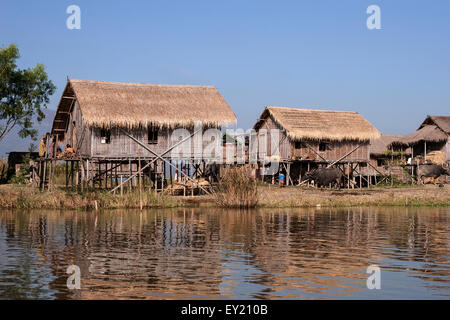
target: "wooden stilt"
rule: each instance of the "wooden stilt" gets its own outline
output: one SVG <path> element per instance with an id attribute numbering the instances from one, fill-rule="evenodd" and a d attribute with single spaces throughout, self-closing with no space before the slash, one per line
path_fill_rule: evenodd
<path id="1" fill-rule="evenodd" d="M 68 179 L 68 163 L 69 162 L 65 161 L 65 185 L 67 189 L 68 187 L 69 182 Z"/>
<path id="2" fill-rule="evenodd" d="M 138 161 L 139 179 L 139 192 L 140 206 L 140 210 L 144 209 L 143 208 L 142 199 L 142 191 L 141 174 L 141 164 L 140 149 L 138 152 Z"/>
<path id="3" fill-rule="evenodd" d="M 132 173 L 132 165 L 130 160 L 128 161 L 129 165 L 129 172 L 130 178 L 129 189 L 130 193 L 132 189 L 132 180 L 131 178 L 133 174 Z"/>

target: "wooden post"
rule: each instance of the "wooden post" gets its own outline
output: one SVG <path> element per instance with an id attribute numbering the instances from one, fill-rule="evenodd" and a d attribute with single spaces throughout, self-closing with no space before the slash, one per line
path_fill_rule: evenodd
<path id="1" fill-rule="evenodd" d="M 132 167 L 131 160 L 127 161 L 129 162 L 129 170 L 130 178 L 133 174 L 132 173 Z M 132 179 L 130 179 L 130 181 L 129 188 L 130 186 L 129 191 L 130 193 L 132 189 Z"/>
<path id="2" fill-rule="evenodd" d="M 170 173 L 169 172 L 171 184 L 173 190 L 173 176 L 172 171 L 173 171 L 171 167 L 169 167 Z M 170 160 L 170 163 L 172 163 L 172 160 Z"/>
<path id="3" fill-rule="evenodd" d="M 86 186 L 89 190 L 90 183 L 91 185 L 90 172 L 89 159 L 86 159 L 86 172 L 87 186 Z"/>
<path id="4" fill-rule="evenodd" d="M 165 167 L 166 167 L 164 162 L 161 164 L 163 165 L 162 170 L 162 175 L 161 182 L 162 186 L 161 184 L 161 189 L 162 193 L 164 192 L 164 188 L 165 172 Z"/>
<path id="5" fill-rule="evenodd" d="M 139 192 L 140 210 L 144 209 L 143 208 L 142 201 L 142 193 L 141 172 L 141 165 L 140 148 L 138 151 L 138 163 L 139 169 L 138 167 L 139 173 Z"/>
<path id="6" fill-rule="evenodd" d="M 350 189 L 350 162 L 347 162 L 347 189 Z"/>
<path id="7" fill-rule="evenodd" d="M 427 150 L 426 152 L 427 145 L 425 140 L 424 142 L 424 163 L 426 163 L 427 159 Z"/>
<path id="8" fill-rule="evenodd" d="M 98 160 L 97 163 L 97 172 L 98 188 L 101 189 L 102 187 L 102 181 L 100 173 L 101 171 L 100 165 L 101 166 L 100 160 Z"/>
<path id="9" fill-rule="evenodd" d="M 41 180 L 42 186 L 41 184 L 42 188 L 42 192 L 45 188 L 46 176 L 46 172 L 47 162 L 44 158 L 43 166 L 43 170 L 42 181 Z"/>
<path id="10" fill-rule="evenodd" d="M 308 160 L 307 165 L 307 172 L 311 171 L 310 170 L 310 163 Z M 308 178 L 307 186 L 309 187 L 310 186 L 310 182 Z"/>
<path id="11" fill-rule="evenodd" d="M 113 188 L 114 187 L 113 182 L 113 175 L 114 177 L 113 170 L 114 162 L 109 162 L 110 164 L 110 174 L 109 172 L 110 176 L 110 188 Z"/>
<path id="12" fill-rule="evenodd" d="M 120 193 L 122 197 L 123 195 L 123 186 L 121 183 L 120 188 Z M 121 173 L 120 178 L 120 179 L 122 183 L 123 176 Z"/>
<path id="13" fill-rule="evenodd" d="M 76 161 L 75 162 L 77 166 L 76 171 L 76 185 L 78 191 L 79 179 L 79 169 L 80 171 L 79 163 L 80 162 Z"/>
<path id="14" fill-rule="evenodd" d="M 68 182 L 69 184 L 68 179 L 68 163 L 69 162 L 65 161 L 65 184 L 67 189 L 68 187 Z"/>

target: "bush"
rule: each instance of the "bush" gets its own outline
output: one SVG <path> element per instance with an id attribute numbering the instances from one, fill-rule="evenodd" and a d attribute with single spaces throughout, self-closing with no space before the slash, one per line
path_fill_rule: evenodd
<path id="1" fill-rule="evenodd" d="M 249 176 L 245 168 L 243 167 L 232 167 L 225 170 L 224 174 L 220 180 L 215 195 L 216 202 L 221 206 L 225 207 L 246 208 L 256 207 L 258 201 L 257 190 L 257 184 L 256 180 Z"/>

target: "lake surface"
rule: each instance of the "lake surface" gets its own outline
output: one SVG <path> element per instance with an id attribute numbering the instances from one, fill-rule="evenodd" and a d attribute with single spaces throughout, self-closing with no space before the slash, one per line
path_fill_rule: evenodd
<path id="1" fill-rule="evenodd" d="M 150 210 L 142 212 L 131 210 L 82 213 L 70 211 L 0 211 L 0 299 L 6 299 L 446 299 L 450 299 L 450 208 L 412 208 L 288 209 L 242 211 L 199 208 L 192 209 Z M 81 271 L 81 290 L 68 290 L 66 271 L 69 265 L 78 265 Z M 380 290 L 366 288 L 367 267 L 376 264 L 381 270 Z"/>

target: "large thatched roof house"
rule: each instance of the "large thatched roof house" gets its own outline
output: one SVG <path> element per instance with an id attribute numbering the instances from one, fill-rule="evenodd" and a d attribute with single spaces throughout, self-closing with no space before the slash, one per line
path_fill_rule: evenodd
<path id="1" fill-rule="evenodd" d="M 268 135 L 271 129 L 280 129 L 280 142 L 279 153 L 281 161 L 309 161 L 323 163 L 339 160 L 343 162 L 364 162 L 369 160 L 369 141 L 380 137 L 379 131 L 361 115 L 355 112 L 316 110 L 269 106 L 265 108 L 253 128 L 264 135 L 263 129 L 267 129 Z M 274 155 L 269 142 L 267 146 L 267 155 Z"/>
<path id="2" fill-rule="evenodd" d="M 416 131 L 392 142 L 392 145 L 402 145 L 411 147 L 411 152 L 414 157 L 419 157 L 426 160 L 428 154 L 432 153 L 436 154 L 440 154 L 445 157 L 445 161 L 450 162 L 450 116 L 427 116 L 427 117 Z"/>
<path id="3" fill-rule="evenodd" d="M 139 150 L 141 157 L 152 157 L 153 155 L 126 136 L 119 128 L 124 128 L 140 141 L 144 141 L 157 153 L 165 152 L 171 145 L 170 134 L 174 128 L 191 128 L 197 123 L 201 123 L 204 128 L 218 127 L 232 123 L 236 121 L 236 116 L 215 87 L 210 86 L 163 85 L 77 80 L 69 79 L 60 101 L 52 127 L 52 134 L 56 135 L 67 144 L 72 145 L 80 156 L 92 158 L 136 158 Z"/>

